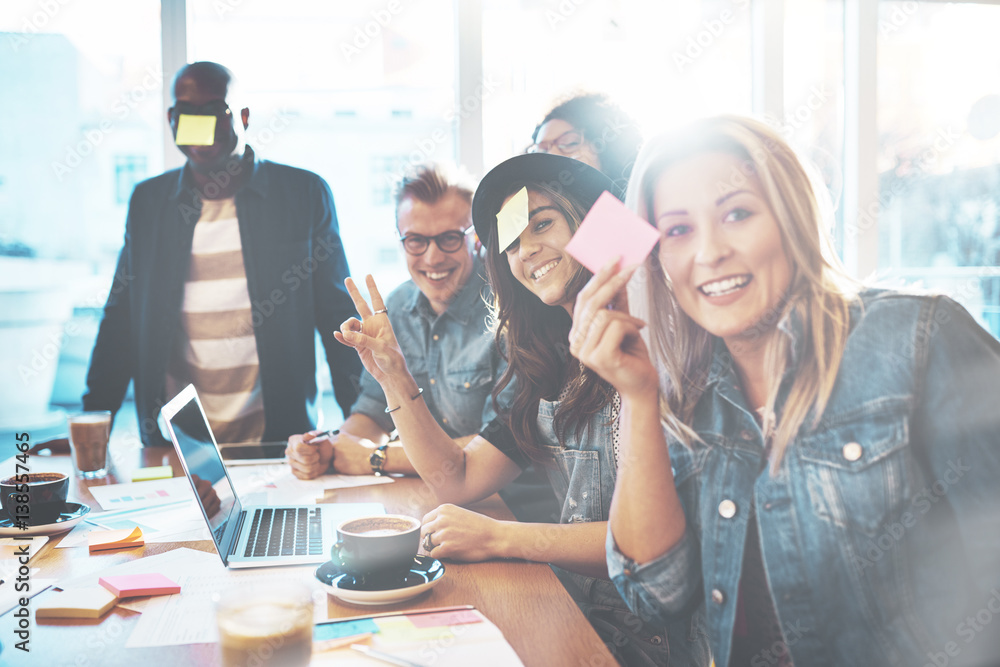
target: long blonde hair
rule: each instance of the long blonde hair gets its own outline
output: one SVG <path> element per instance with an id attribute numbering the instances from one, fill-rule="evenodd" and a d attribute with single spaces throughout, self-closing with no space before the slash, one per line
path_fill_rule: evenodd
<path id="1" fill-rule="evenodd" d="M 770 335 L 765 351 L 765 369 L 769 379 L 762 429 L 771 442 L 771 471 L 776 474 L 785 450 L 811 415 L 810 429 L 817 425 L 832 392 L 849 331 L 849 307 L 857 292 L 857 284 L 844 270 L 837 255 L 818 200 L 812 180 L 794 152 L 778 134 L 762 122 L 735 116 L 719 116 L 700 121 L 677 133 L 654 138 L 640 151 L 627 191 L 626 204 L 646 220 L 654 220 L 653 199 L 656 183 L 665 170 L 681 161 L 706 152 L 724 152 L 742 159 L 742 169 L 734 170 L 732 187 L 738 187 L 740 179 L 756 179 L 779 227 L 784 251 L 793 270 L 790 286 L 776 313 L 766 314 L 755 330 L 769 329 L 795 315 L 802 323 L 802 337 L 791 389 L 779 415 L 774 415 L 779 387 L 793 355 L 793 341 L 784 328 L 778 326 L 778 335 Z M 660 371 L 661 393 L 661 419 L 668 432 L 689 447 L 698 437 L 692 428 L 695 406 L 703 394 L 712 361 L 713 337 L 689 318 L 680 307 L 655 251 L 630 284 L 632 313 L 650 323 L 645 330 L 652 360 Z"/>

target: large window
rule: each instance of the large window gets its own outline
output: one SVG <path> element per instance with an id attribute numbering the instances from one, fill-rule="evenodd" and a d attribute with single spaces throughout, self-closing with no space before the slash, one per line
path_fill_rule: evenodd
<path id="1" fill-rule="evenodd" d="M 707 114 L 751 112 L 751 85 L 750 0 L 709 0 L 678 2 L 650 2 L 643 0 L 621 0 L 617 2 L 545 2 L 541 0 L 512 3 L 502 0 L 483 0 L 483 110 L 485 164 L 487 168 L 525 149 L 535 125 L 558 98 L 580 91 L 607 92 L 638 121 L 647 136 Z"/>
<path id="2" fill-rule="evenodd" d="M 312 170 L 323 176 L 333 190 L 343 241 L 353 273 L 373 273 L 384 293 L 408 277 L 395 233 L 392 194 L 396 182 L 408 166 L 429 160 L 456 160 L 454 84 L 456 35 L 453 0 L 327 2 L 312 0 L 292 0 L 280 3 L 244 1 L 188 0 L 188 60 L 212 60 L 230 67 L 239 79 L 232 103 L 251 108 L 248 141 L 261 157 Z"/>
<path id="3" fill-rule="evenodd" d="M 879 200 L 879 267 L 886 276 L 951 294 L 995 334 L 1000 335 L 1000 212 L 1000 50 L 996 46 L 996 36 L 1000 30 L 1000 6 L 971 3 L 893 2 L 880 2 L 878 56 Z"/>
<path id="4" fill-rule="evenodd" d="M 8 244 L 23 243 L 38 257 L 95 260 L 103 266 L 112 262 L 121 246 L 127 202 L 119 198 L 117 157 L 124 154 L 145 162 L 144 170 L 155 174 L 162 168 L 162 85 L 159 2 L 154 0 L 98 0 L 82 3 L 5 0 L 0 17 L 0 90 L 4 91 L 0 112 L 0 237 Z"/>

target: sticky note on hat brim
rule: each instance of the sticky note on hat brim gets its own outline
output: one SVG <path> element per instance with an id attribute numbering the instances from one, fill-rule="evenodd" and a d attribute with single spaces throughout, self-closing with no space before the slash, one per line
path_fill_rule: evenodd
<path id="1" fill-rule="evenodd" d="M 184 145 L 193 146 L 209 146 L 215 144 L 215 133 L 217 117 L 213 115 L 180 114 L 177 123 L 177 131 L 175 137 L 175 143 L 180 146 Z"/>
<path id="2" fill-rule="evenodd" d="M 121 575 L 103 577 L 99 578 L 99 584 L 119 598 L 175 594 L 181 591 L 180 585 L 162 574 L 155 573 L 147 574 Z"/>
<path id="3" fill-rule="evenodd" d="M 144 545 L 141 529 L 137 525 L 134 529 L 129 529 L 94 531 L 87 534 L 90 554 L 98 551 L 128 548 Z"/>
<path id="4" fill-rule="evenodd" d="M 60 593 L 51 594 L 43 598 L 41 602 L 35 605 L 35 618 L 99 618 L 109 611 L 118 601 L 115 595 L 101 586 L 92 586 L 83 588 L 66 590 Z"/>
<path id="5" fill-rule="evenodd" d="M 659 239 L 659 232 L 647 222 L 627 208 L 622 202 L 609 192 L 604 192 L 596 201 L 567 245 L 565 250 L 592 272 L 596 273 L 614 257 L 621 257 L 619 267 L 637 264 L 644 261 Z"/>
<path id="6" fill-rule="evenodd" d="M 519 191 L 512 196 L 503 206 L 497 214 L 497 229 L 499 252 L 503 253 L 520 235 L 528 225 L 529 219 L 529 210 L 528 195 L 526 187 L 522 187 Z"/>
<path id="7" fill-rule="evenodd" d="M 155 466 L 137 469 L 132 473 L 131 478 L 132 482 L 146 481 L 171 478 L 173 477 L 173 470 L 171 466 L 166 465 L 164 466 Z"/>

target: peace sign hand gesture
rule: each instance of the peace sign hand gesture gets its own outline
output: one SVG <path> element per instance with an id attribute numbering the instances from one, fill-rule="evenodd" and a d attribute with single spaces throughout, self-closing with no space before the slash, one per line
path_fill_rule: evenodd
<path id="1" fill-rule="evenodd" d="M 381 384 L 400 375 L 409 375 L 406 363 L 395 336 L 381 295 L 370 273 L 365 279 L 371 298 L 370 308 L 351 277 L 345 278 L 345 285 L 361 318 L 350 318 L 341 325 L 340 331 L 334 332 L 335 338 L 341 343 L 355 349 L 367 371 Z"/>

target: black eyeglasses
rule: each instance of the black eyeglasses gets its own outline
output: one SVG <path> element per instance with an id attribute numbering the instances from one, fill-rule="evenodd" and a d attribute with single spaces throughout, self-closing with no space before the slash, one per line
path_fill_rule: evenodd
<path id="1" fill-rule="evenodd" d="M 214 100 L 202 105 L 195 105 L 185 101 L 178 101 L 168 110 L 171 120 L 176 122 L 180 114 L 195 115 L 207 115 L 219 117 L 231 115 L 231 110 L 227 103 L 223 100 Z"/>
<path id="2" fill-rule="evenodd" d="M 415 256 L 423 255 L 427 250 L 432 240 L 442 252 L 451 253 L 458 251 L 464 244 L 465 237 L 473 232 L 475 227 L 471 226 L 461 232 L 455 230 L 444 232 L 435 236 L 427 236 L 416 234 L 409 234 L 400 238 L 406 253 Z"/>
<path id="3" fill-rule="evenodd" d="M 526 150 L 527 153 L 552 153 L 554 149 L 564 156 L 571 157 L 580 151 L 584 140 L 580 132 L 574 130 L 570 130 L 560 135 L 551 141 L 544 141 L 532 144 Z"/>

